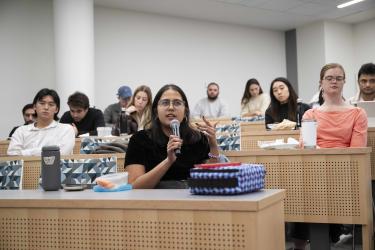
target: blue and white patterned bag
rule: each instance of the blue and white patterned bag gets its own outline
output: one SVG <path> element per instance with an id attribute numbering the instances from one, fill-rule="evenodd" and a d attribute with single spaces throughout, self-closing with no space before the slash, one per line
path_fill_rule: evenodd
<path id="1" fill-rule="evenodd" d="M 263 165 L 255 164 L 232 164 L 229 163 L 225 164 L 214 164 L 210 166 L 210 164 L 204 164 L 190 170 L 190 175 L 191 177 L 188 182 L 191 194 L 207 194 L 226 195 L 247 193 L 256 191 L 264 188 L 265 169 Z"/>

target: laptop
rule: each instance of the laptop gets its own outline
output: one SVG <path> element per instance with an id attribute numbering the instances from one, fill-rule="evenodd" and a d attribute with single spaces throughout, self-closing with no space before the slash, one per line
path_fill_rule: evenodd
<path id="1" fill-rule="evenodd" d="M 375 127 L 375 101 L 360 101 L 356 103 L 356 106 L 361 108 L 365 110 L 367 114 L 368 120 L 368 127 Z"/>

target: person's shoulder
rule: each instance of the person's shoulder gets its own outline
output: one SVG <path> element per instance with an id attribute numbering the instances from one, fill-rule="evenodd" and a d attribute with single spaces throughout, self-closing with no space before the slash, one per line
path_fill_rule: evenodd
<path id="1" fill-rule="evenodd" d="M 149 130 L 141 130 L 139 131 L 138 131 L 131 136 L 131 140 L 150 140 L 149 134 Z"/>
<path id="2" fill-rule="evenodd" d="M 309 108 L 309 109 L 305 111 L 304 116 L 310 117 L 311 116 L 316 112 L 319 112 L 318 108 Z"/>
<path id="3" fill-rule="evenodd" d="M 26 133 L 24 132 L 29 131 L 34 127 L 34 123 L 31 124 L 23 125 L 16 127 L 15 128 L 14 134 L 15 133 Z"/>
<path id="4" fill-rule="evenodd" d="M 202 104 L 200 103 L 208 102 L 208 98 L 206 97 L 204 97 L 200 99 L 197 101 L 197 104 Z"/>
<path id="5" fill-rule="evenodd" d="M 73 127 L 72 126 L 72 125 L 65 123 L 58 122 L 54 121 L 53 123 L 57 123 L 54 125 L 59 129 L 66 131 L 72 130 L 74 131 Z"/>
<path id="6" fill-rule="evenodd" d="M 270 100 L 270 95 L 267 93 L 264 92 L 258 96 L 260 99 L 267 100 L 267 101 Z"/>
<path id="7" fill-rule="evenodd" d="M 112 110 L 116 109 L 119 105 L 119 103 L 115 103 L 108 105 L 106 109 L 107 110 Z"/>
<path id="8" fill-rule="evenodd" d="M 355 112 L 357 115 L 358 116 L 365 116 L 367 119 L 367 114 L 366 112 L 363 108 L 359 107 L 353 107 L 351 110 Z"/>
<path id="9" fill-rule="evenodd" d="M 59 123 L 70 123 L 72 122 L 72 118 L 70 112 L 71 111 L 66 111 L 62 116 L 59 121 L 61 122 Z"/>
<path id="10" fill-rule="evenodd" d="M 95 115 L 99 114 L 103 114 L 102 110 L 95 108 L 89 108 L 89 112 L 93 114 L 97 114 Z"/>
<path id="11" fill-rule="evenodd" d="M 150 131 L 148 130 L 141 130 L 139 131 L 138 131 L 131 136 L 129 143 L 133 144 L 137 144 L 145 146 L 150 146 L 152 143 L 152 141 L 149 135 Z"/>
<path id="12" fill-rule="evenodd" d="M 305 103 L 301 103 L 303 110 L 307 111 L 311 109 L 311 106 Z"/>

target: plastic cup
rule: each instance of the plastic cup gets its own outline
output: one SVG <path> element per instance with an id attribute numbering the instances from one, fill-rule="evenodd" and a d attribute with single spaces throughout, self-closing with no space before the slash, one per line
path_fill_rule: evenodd
<path id="1" fill-rule="evenodd" d="M 97 133 L 98 137 L 104 137 L 106 134 L 106 128 L 104 127 L 97 127 Z"/>
<path id="2" fill-rule="evenodd" d="M 308 119 L 310 120 L 302 120 L 301 132 L 304 148 L 309 149 L 314 149 L 316 148 L 317 134 L 317 121 L 312 119 Z"/>

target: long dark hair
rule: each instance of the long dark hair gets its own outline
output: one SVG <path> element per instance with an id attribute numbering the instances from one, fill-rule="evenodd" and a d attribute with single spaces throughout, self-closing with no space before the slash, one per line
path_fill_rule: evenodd
<path id="1" fill-rule="evenodd" d="M 53 100 L 57 107 L 57 111 L 54 115 L 54 120 L 56 121 L 59 119 L 57 114 L 59 113 L 60 109 L 60 99 L 56 91 L 52 89 L 44 88 L 38 92 L 34 98 L 33 103 L 33 105 L 36 105 L 38 101 L 42 100 L 45 96 L 51 96 Z"/>
<path id="2" fill-rule="evenodd" d="M 247 81 L 246 86 L 244 91 L 243 96 L 241 100 L 241 104 L 247 104 L 250 100 L 252 96 L 251 95 L 249 89 L 252 84 L 258 85 L 259 87 L 259 95 L 263 93 L 263 91 L 257 79 L 253 78 L 252 78 Z"/>
<path id="3" fill-rule="evenodd" d="M 152 104 L 151 119 L 150 138 L 160 145 L 164 145 L 168 142 L 164 133 L 163 133 L 157 111 L 158 103 L 163 93 L 170 89 L 175 91 L 180 94 L 185 105 L 185 111 L 184 118 L 180 124 L 180 137 L 183 139 L 184 143 L 191 144 L 195 143 L 201 139 L 201 134 L 197 130 L 193 129 L 190 123 L 190 111 L 187 98 L 185 94 L 181 88 L 174 84 L 167 84 L 162 87 L 156 94 Z"/>
<path id="4" fill-rule="evenodd" d="M 271 114 L 273 120 L 277 121 L 279 116 L 281 103 L 277 100 L 273 93 L 273 86 L 275 82 L 283 82 L 287 87 L 289 91 L 288 106 L 288 120 L 292 121 L 296 121 L 297 107 L 297 101 L 298 97 L 289 80 L 283 77 L 278 77 L 271 82 L 270 91 L 271 102 L 270 106 Z"/>

